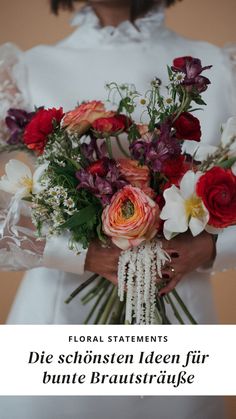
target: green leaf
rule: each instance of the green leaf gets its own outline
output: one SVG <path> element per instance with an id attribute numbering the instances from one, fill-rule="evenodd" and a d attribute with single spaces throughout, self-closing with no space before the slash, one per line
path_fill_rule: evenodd
<path id="1" fill-rule="evenodd" d="M 28 202 L 32 202 L 32 196 L 30 196 L 22 198 L 22 200 Z"/>
<path id="2" fill-rule="evenodd" d="M 96 209 L 91 205 L 90 205 L 86 207 L 77 212 L 66 222 L 62 225 L 62 228 L 65 229 L 72 229 L 78 226 L 80 226 L 84 224 L 90 224 L 92 218 L 93 220 L 96 215 Z"/>
<path id="3" fill-rule="evenodd" d="M 236 157 L 233 157 L 229 159 L 219 163 L 219 164 L 216 165 L 222 168 L 227 169 L 231 168 L 236 161 Z"/>
<path id="4" fill-rule="evenodd" d="M 193 99 L 194 102 L 199 105 L 206 105 L 206 104 L 203 99 L 199 96 L 194 96 Z"/>
<path id="5" fill-rule="evenodd" d="M 97 226 L 96 230 L 98 237 L 101 242 L 106 243 L 106 239 L 104 233 L 103 235 L 102 227 L 102 223 L 100 222 Z"/>
<path id="6" fill-rule="evenodd" d="M 168 74 L 170 81 L 173 75 L 173 73 L 170 67 L 171 66 L 167 66 L 167 67 Z"/>

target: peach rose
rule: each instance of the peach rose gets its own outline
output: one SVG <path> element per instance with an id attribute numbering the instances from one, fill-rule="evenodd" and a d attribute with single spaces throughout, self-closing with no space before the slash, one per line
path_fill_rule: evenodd
<path id="1" fill-rule="evenodd" d="M 137 246 L 145 240 L 151 240 L 157 233 L 159 225 L 159 217 L 160 211 L 158 205 L 141 190 L 130 185 L 127 185 L 114 195 L 109 205 L 104 210 L 102 215 L 103 229 L 104 233 L 109 237 L 111 237 L 113 243 L 122 250 L 126 250 L 133 246 Z"/>
<path id="2" fill-rule="evenodd" d="M 143 190 L 144 193 L 150 197 L 153 198 L 155 197 L 155 193 L 150 187 L 150 172 L 149 168 L 145 165 L 141 166 L 138 161 L 130 159 L 119 159 L 118 161 L 119 167 L 118 165 L 119 169 L 120 172 L 127 181 L 128 182 L 133 186 L 137 187 Z"/>
<path id="3" fill-rule="evenodd" d="M 92 101 L 81 104 L 73 110 L 66 113 L 63 119 L 63 125 L 67 130 L 71 132 L 75 132 L 79 135 L 84 134 L 92 125 L 94 121 L 100 118 L 110 117 L 114 116 L 115 112 L 110 111 L 106 111 L 104 104 L 100 101 Z"/>

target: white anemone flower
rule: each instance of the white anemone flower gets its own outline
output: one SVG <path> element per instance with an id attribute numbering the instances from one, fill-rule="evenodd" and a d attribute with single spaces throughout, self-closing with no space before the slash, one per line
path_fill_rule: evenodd
<path id="1" fill-rule="evenodd" d="M 33 174 L 30 167 L 20 161 L 15 159 L 11 159 L 5 166 L 5 175 L 2 176 L 0 180 L 0 190 L 4 191 L 11 194 L 16 195 L 22 198 L 27 197 L 31 194 L 35 194 L 39 192 L 43 189 L 40 183 L 40 179 L 49 164 L 40 165 Z"/>
<path id="2" fill-rule="evenodd" d="M 236 161 L 231 168 L 232 171 L 235 176 L 236 176 Z"/>
<path id="3" fill-rule="evenodd" d="M 222 127 L 223 129 L 221 140 L 222 145 L 225 146 L 234 138 L 235 140 L 231 145 L 230 150 L 230 154 L 229 152 L 230 157 L 236 157 L 236 116 L 233 117 L 230 117 L 225 124 L 224 123 Z"/>
<path id="4" fill-rule="evenodd" d="M 173 185 L 174 186 L 164 191 L 164 196 L 166 204 L 162 210 L 160 217 L 163 220 L 165 220 L 163 233 L 166 239 L 169 240 L 178 234 L 186 232 L 189 228 L 193 236 L 200 234 L 205 228 L 209 219 L 209 214 L 200 197 L 196 193 L 196 184 L 202 174 L 200 172 L 196 173 L 192 171 L 188 171 L 182 178 L 179 188 Z"/>

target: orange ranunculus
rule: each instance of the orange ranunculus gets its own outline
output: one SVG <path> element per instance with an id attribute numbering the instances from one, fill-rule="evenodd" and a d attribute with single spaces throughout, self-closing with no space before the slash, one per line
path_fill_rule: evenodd
<path id="1" fill-rule="evenodd" d="M 101 118 L 110 117 L 114 116 L 115 112 L 110 111 L 106 111 L 104 104 L 100 101 L 92 101 L 81 104 L 73 110 L 66 113 L 63 119 L 63 126 L 69 131 L 81 135 L 88 131 L 92 125 L 94 121 Z"/>
<path id="2" fill-rule="evenodd" d="M 122 250 L 126 250 L 141 243 L 146 240 L 150 240 L 155 237 L 158 230 L 160 220 L 159 217 L 160 211 L 158 205 L 141 190 L 130 185 L 127 185 L 115 194 L 112 199 L 110 204 L 105 208 L 102 215 L 103 229 L 104 233 L 109 237 L 111 237 L 113 243 Z"/>
<path id="3" fill-rule="evenodd" d="M 155 192 L 150 187 L 150 172 L 149 168 L 145 165 L 141 166 L 138 161 L 130 159 L 119 159 L 118 162 L 119 166 L 119 170 L 127 182 L 128 182 L 133 186 L 140 188 L 147 195 L 152 198 L 156 197 L 155 196 Z"/>

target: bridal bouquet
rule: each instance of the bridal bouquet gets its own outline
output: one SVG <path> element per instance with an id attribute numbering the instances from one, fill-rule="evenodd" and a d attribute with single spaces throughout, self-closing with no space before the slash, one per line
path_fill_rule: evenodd
<path id="1" fill-rule="evenodd" d="M 163 86 L 161 80 L 157 78 L 151 81 L 149 90 L 142 96 L 133 85 L 111 83 L 106 86 L 109 91 L 107 105 L 100 101 L 83 102 L 71 111 L 64 113 L 63 109 L 50 109 L 40 108 L 31 113 L 16 109 L 9 110 L 6 122 L 10 132 L 9 140 L 4 149 L 19 148 L 33 151 L 37 156 L 37 168 L 33 175 L 29 167 L 17 160 L 11 160 L 6 166 L 6 175 L 0 180 L 0 188 L 13 194 L 15 198 L 29 200 L 32 211 L 32 218 L 39 238 L 70 232 L 69 247 L 76 252 L 78 242 L 86 248 L 92 240 L 99 239 L 102 245 L 109 247 L 111 242 L 122 250 L 118 268 L 118 287 L 95 275 L 72 293 L 67 303 L 91 282 L 97 280 L 82 299 L 83 304 L 94 299 L 94 306 L 85 322 L 92 320 L 96 323 L 135 323 L 140 324 L 169 323 L 165 303 L 170 305 L 180 323 L 184 322 L 176 303 L 191 322 L 196 323 L 176 290 L 164 296 L 159 292 L 165 283 L 162 278 L 162 268 L 171 262 L 170 257 L 162 246 L 162 238 L 169 240 L 179 234 L 190 231 L 194 237 L 205 230 L 216 235 L 221 229 L 236 224 L 236 168 L 235 131 L 231 132 L 236 119 L 230 119 L 223 133 L 221 145 L 217 148 L 205 148 L 199 144 L 201 139 L 201 123 L 192 113 L 205 104 L 202 95 L 211 82 L 202 73 L 212 66 L 203 67 L 199 58 L 181 57 L 174 60 L 172 66 L 167 68 L 169 81 L 167 86 Z M 197 144 L 192 155 L 186 153 L 186 144 L 193 141 Z M 140 114 L 138 123 L 135 117 Z"/>

